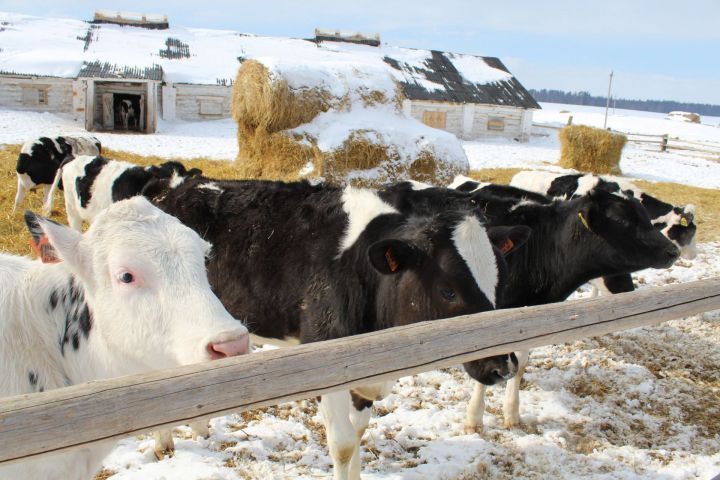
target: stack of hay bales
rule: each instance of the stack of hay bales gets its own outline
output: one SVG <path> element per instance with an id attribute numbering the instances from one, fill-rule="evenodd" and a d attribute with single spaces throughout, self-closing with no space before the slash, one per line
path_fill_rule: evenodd
<path id="1" fill-rule="evenodd" d="M 371 89 L 363 87 L 339 93 L 320 84 L 310 87 L 292 87 L 287 80 L 257 60 L 245 60 L 240 67 L 234 84 L 232 105 L 233 117 L 238 125 L 239 152 L 237 162 L 240 176 L 248 178 L 295 180 L 302 178 L 327 181 L 331 183 L 371 186 L 394 180 L 407 179 L 443 184 L 449 183 L 455 175 L 467 172 L 469 166 L 459 141 L 449 133 L 429 128 L 401 113 L 402 98 L 398 87 L 393 91 Z"/>
<path id="2" fill-rule="evenodd" d="M 619 165 L 623 148 L 627 140 L 626 136 L 601 129 L 580 125 L 571 125 L 563 128 L 559 134 L 561 146 L 561 156 L 559 165 L 564 168 L 574 169 L 583 172 L 599 174 L 622 174 Z"/>

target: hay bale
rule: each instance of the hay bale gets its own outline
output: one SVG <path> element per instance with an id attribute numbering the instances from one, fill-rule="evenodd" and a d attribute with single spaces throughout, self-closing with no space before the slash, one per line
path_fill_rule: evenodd
<path id="1" fill-rule="evenodd" d="M 311 120 L 320 113 L 328 110 L 332 104 L 342 100 L 334 99 L 329 92 L 320 88 L 308 88 L 297 91 L 291 89 L 286 80 L 274 77 L 264 65 L 254 60 L 245 60 L 239 69 L 233 86 L 232 107 L 233 118 L 238 122 L 239 128 L 248 135 L 265 133 L 269 134 L 296 127 Z"/>
<path id="2" fill-rule="evenodd" d="M 624 135 L 616 134 L 606 130 L 580 125 L 571 125 L 563 128 L 559 134 L 561 146 L 561 156 L 559 165 L 564 168 L 574 169 L 583 172 L 588 172 L 598 174 L 621 174 L 619 165 L 622 151 L 627 139 Z"/>
<path id="3" fill-rule="evenodd" d="M 240 149 L 236 161 L 238 178 L 249 178 L 292 181 L 300 178 L 302 170 L 310 163 L 314 171 L 321 162 L 319 151 L 312 142 L 293 138 L 284 132 L 277 132 L 270 134 L 244 134 L 239 129 L 238 136 Z"/>

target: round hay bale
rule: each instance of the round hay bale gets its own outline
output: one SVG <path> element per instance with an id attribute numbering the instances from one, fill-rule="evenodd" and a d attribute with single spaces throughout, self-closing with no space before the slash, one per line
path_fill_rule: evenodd
<path id="1" fill-rule="evenodd" d="M 292 90 L 285 79 L 276 79 L 263 64 L 254 60 L 245 60 L 239 69 L 233 86 L 232 107 L 233 117 L 247 136 L 256 132 L 270 134 L 295 127 L 310 121 L 320 113 L 329 110 L 333 99 L 330 93 L 319 88 Z"/>
<path id="2" fill-rule="evenodd" d="M 580 125 L 571 125 L 563 128 L 559 133 L 559 137 L 561 145 L 561 155 L 559 165 L 564 168 L 574 169 L 579 171 L 600 174 L 621 174 L 619 165 L 623 148 L 627 140 L 626 136 L 601 129 Z"/>
<path id="3" fill-rule="evenodd" d="M 240 130 L 238 131 L 239 151 L 236 161 L 239 178 L 249 178 L 273 180 L 285 180 L 290 181 L 300 179 L 302 170 L 311 162 L 314 171 L 320 163 L 320 153 L 313 143 L 302 139 L 295 139 L 282 132 L 278 132 L 270 134 L 260 133 L 247 135 Z"/>

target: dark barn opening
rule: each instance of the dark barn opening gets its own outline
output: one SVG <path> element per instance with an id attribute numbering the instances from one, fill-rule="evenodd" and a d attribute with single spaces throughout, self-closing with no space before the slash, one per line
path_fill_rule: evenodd
<path id="1" fill-rule="evenodd" d="M 117 93 L 113 93 L 113 108 L 115 116 L 114 123 L 115 130 L 130 130 L 139 131 L 141 123 L 140 118 L 144 110 L 141 107 L 141 95 L 137 94 Z"/>

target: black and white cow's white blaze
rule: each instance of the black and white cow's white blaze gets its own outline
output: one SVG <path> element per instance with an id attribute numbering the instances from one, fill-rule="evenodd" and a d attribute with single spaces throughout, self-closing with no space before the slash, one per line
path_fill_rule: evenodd
<path id="1" fill-rule="evenodd" d="M 43 214 L 49 215 L 52 205 L 52 194 L 54 189 L 50 187 L 52 185 L 59 167 L 64 163 L 80 155 L 99 155 L 101 148 L 100 142 L 94 137 L 59 136 L 54 138 L 42 137 L 25 143 L 22 147 L 16 165 L 16 172 L 18 180 L 18 184 L 13 211 L 14 212 L 23 200 L 26 190 L 32 190 L 41 185 L 45 185 Z M 57 187 L 62 188 L 62 184 Z"/>
<path id="2" fill-rule="evenodd" d="M 157 178 L 170 180 L 175 184 L 182 182 L 186 177 L 198 175 L 202 172 L 194 168 L 188 171 L 180 162 L 170 161 L 157 166 L 141 167 L 131 163 L 109 160 L 100 156 L 81 156 L 63 166 L 55 180 L 56 184 L 61 178 L 65 185 L 65 203 L 69 226 L 81 231 L 83 221 L 91 222 L 94 217 L 111 203 L 126 199 L 138 195 L 149 181 Z"/>
<path id="3" fill-rule="evenodd" d="M 500 272 L 505 264 L 497 255 L 486 230 L 472 209 L 466 207 L 425 215 L 404 215 L 370 190 L 312 185 L 305 182 L 226 181 L 192 178 L 173 188 L 167 188 L 167 181 L 152 181 L 143 193 L 156 200 L 156 204 L 194 229 L 215 246 L 208 265 L 209 280 L 225 307 L 238 318 L 246 320 L 251 331 L 265 337 L 296 337 L 305 343 L 363 333 L 419 321 L 445 318 L 494 308 Z M 369 421 L 369 409 L 356 411 L 349 391 L 323 396 L 321 403 L 336 478 L 360 478 L 359 440 Z M 355 389 L 356 396 L 371 401 L 380 398 L 389 390 L 382 384 Z"/>
<path id="4" fill-rule="evenodd" d="M 211 247 L 194 232 L 140 197 L 110 205 L 84 234 L 29 213 L 25 216 L 34 238 L 42 238 L 59 262 L 48 264 L 16 256 L 0 254 L 0 364 L 4 368 L 0 377 L 0 397 L 44 391 L 90 381 L 210 360 L 218 357 L 246 353 L 249 339 L 247 329 L 229 314 L 212 292 L 205 273 L 205 256 Z M 0 479 L 84 480 L 91 478 L 100 467 L 102 459 L 114 447 L 112 441 L 97 443 L 66 453 L 0 466 Z"/>

